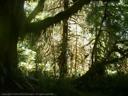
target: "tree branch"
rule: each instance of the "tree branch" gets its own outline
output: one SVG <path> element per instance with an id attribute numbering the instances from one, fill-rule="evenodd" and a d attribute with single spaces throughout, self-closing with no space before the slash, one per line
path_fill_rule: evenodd
<path id="1" fill-rule="evenodd" d="M 86 5 L 90 3 L 91 0 L 78 0 L 78 1 L 71 6 L 71 7 L 66 10 L 59 13 L 54 16 L 46 18 L 46 19 L 36 22 L 30 23 L 28 26 L 27 32 L 41 32 L 39 31 L 44 30 L 50 26 L 59 22 L 62 20 L 63 20 L 70 17 L 71 15 L 77 12 L 79 11 L 77 10 L 81 10 L 82 7 L 86 4 Z"/>
<path id="2" fill-rule="evenodd" d="M 60 21 L 68 18 L 75 13 L 76 13 L 80 10 L 81 10 L 84 5 L 88 5 L 91 1 L 103 1 L 101 0 L 77 0 L 73 5 L 66 10 L 59 13 L 54 16 L 49 17 L 43 20 L 42 20 L 28 24 L 26 31 L 28 32 L 32 32 L 36 33 L 37 32 L 41 32 L 41 30 L 44 30 L 50 26 L 54 24 L 56 24 L 60 22 Z M 104 2 L 107 1 L 109 0 L 104 0 Z M 114 0 L 111 0 L 108 2 L 112 1 Z"/>
<path id="3" fill-rule="evenodd" d="M 30 22 L 39 12 L 43 10 L 44 6 L 44 4 L 45 0 L 39 0 L 38 3 L 38 5 L 36 7 L 31 13 L 28 17 L 27 20 L 28 18 L 28 22 Z"/>

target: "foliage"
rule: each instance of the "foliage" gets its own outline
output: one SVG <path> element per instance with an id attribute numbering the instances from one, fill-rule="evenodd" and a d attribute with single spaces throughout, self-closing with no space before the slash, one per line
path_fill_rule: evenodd
<path id="1" fill-rule="evenodd" d="M 125 91 L 128 85 L 127 81 L 128 79 L 128 15 L 128 11 L 127 13 L 128 5 L 127 0 L 117 0 L 117 2 L 114 0 L 109 1 L 107 0 L 100 1 L 96 0 L 57 0 L 25 0 L 24 4 L 24 8 L 22 8 L 21 13 L 16 11 L 17 14 L 14 14 L 16 9 L 9 6 L 9 11 L 5 7 L 6 4 L 1 6 L 6 10 L 9 15 L 7 17 L 13 19 L 10 21 L 6 20 L 5 24 L 0 23 L 1 32 L 2 36 L 7 34 L 7 40 L 2 38 L 1 45 L 3 44 L 2 48 L 6 48 L 0 54 L 0 72 L 1 77 L 0 79 L 0 83 L 7 85 L 4 90 L 8 89 L 11 93 L 12 91 L 9 86 L 13 86 L 14 91 L 37 92 L 52 93 L 58 96 L 94 96 L 95 94 L 99 96 L 106 96 L 105 94 L 112 96 L 112 95 L 123 96 L 127 94 Z M 12 66 L 17 63 L 17 56 L 18 58 L 18 68 Z M 21 20 L 17 20 L 20 14 L 22 13 Z M 16 24 L 12 23 L 7 23 L 12 21 L 14 20 Z M 7 24 L 7 31 L 3 26 Z M 3 43 L 4 39 L 6 44 L 5 45 Z M 15 16 L 18 15 L 15 20 L 14 16 Z M 11 33 L 17 31 L 16 34 Z M 8 1 L 7 5 L 11 3 Z M 19 68 L 22 73 L 17 69 Z M 0 16 L 0 20 L 3 21 Z M 17 1 L 14 3 L 18 4 Z M 5 17 L 3 15 L 2 19 Z M 5 29 L 5 34 L 3 33 Z M 117 90 L 119 94 L 116 93 Z M 10 82 L 7 84 L 5 83 Z"/>

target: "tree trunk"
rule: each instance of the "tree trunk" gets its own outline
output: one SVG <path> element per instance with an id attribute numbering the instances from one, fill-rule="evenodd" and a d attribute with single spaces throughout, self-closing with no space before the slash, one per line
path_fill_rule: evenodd
<path id="1" fill-rule="evenodd" d="M 104 81 L 105 73 L 105 65 L 102 63 L 103 64 L 99 63 L 95 63 L 95 64 L 91 66 L 89 70 L 86 72 L 88 73 L 86 73 L 82 76 L 78 78 L 74 81 L 74 83 L 76 86 L 76 87 L 80 89 L 81 88 L 85 88 L 90 86 L 91 84 L 92 86 L 92 82 L 94 87 L 98 82 L 99 84 L 99 80 L 101 83 L 103 79 Z"/>
<path id="2" fill-rule="evenodd" d="M 22 17 L 20 19 L 20 16 L 24 16 L 20 14 L 22 9 L 21 8 L 23 4 L 23 0 L 22 1 L 21 3 L 21 0 L 18 0 L 18 3 L 17 0 L 1 0 L 0 3 L 0 13 L 1 11 L 0 16 L 0 82 L 2 89 L 7 88 L 5 87 L 9 87 L 7 86 L 5 86 L 14 79 L 14 73 L 16 73 L 17 66 L 18 62 L 17 57 L 17 47 L 18 35 L 20 31 L 21 26 L 21 22 L 20 21 Z"/>
<path id="3" fill-rule="evenodd" d="M 12 22 L 11 17 L 10 17 L 6 15 L 4 16 L 4 14 L 2 14 L 3 16 L 0 16 L 0 69 L 1 73 L 0 71 L 1 81 L 2 85 L 8 83 L 6 82 L 10 80 L 12 76 L 12 72 L 16 69 L 17 63 L 17 36 L 16 29 L 14 29 L 15 25 L 14 27 Z"/>
<path id="4" fill-rule="evenodd" d="M 60 57 L 59 64 L 58 63 L 59 66 L 60 74 L 60 78 L 64 78 L 67 74 L 67 54 L 68 40 L 68 19 L 64 19 L 63 22 L 63 29 L 62 40 L 61 53 L 59 59 Z M 67 0 L 65 0 L 63 1 L 64 5 L 64 10 L 67 10 L 68 9 L 68 5 L 69 1 Z"/>

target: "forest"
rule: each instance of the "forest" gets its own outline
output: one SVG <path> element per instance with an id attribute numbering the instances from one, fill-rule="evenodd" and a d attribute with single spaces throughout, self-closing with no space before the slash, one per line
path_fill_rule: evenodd
<path id="1" fill-rule="evenodd" d="M 128 96 L 128 0 L 0 0 L 0 96 L 16 96 L 20 95 L 27 96 Z"/>

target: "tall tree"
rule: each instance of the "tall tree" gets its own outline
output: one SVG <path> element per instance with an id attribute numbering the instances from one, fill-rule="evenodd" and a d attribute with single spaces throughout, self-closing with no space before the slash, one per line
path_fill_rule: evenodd
<path id="1" fill-rule="evenodd" d="M 16 70 L 18 60 L 17 62 L 17 40 L 18 42 L 19 33 L 23 31 L 25 29 L 23 29 L 25 17 L 23 6 L 24 6 L 24 0 L 18 0 L 18 3 L 17 0 L 1 0 L 0 3 L 0 13 L 1 11 L 0 16 L 0 46 L 1 44 L 0 49 L 0 75 L 1 73 L 0 77 L 1 79 L 0 83 L 8 83 L 5 81 L 9 81 L 13 76 L 11 75 L 13 75 L 12 71 Z"/>
<path id="2" fill-rule="evenodd" d="M 63 20 L 63 29 L 62 40 L 61 53 L 59 57 L 59 63 L 58 61 L 59 65 L 58 63 L 60 72 L 60 78 L 62 78 L 66 76 L 67 74 L 67 55 L 68 41 L 68 19 L 69 18 Z M 68 2 L 69 4 L 69 0 L 64 0 L 63 2 L 64 6 L 64 10 L 67 10 L 69 5 Z"/>

